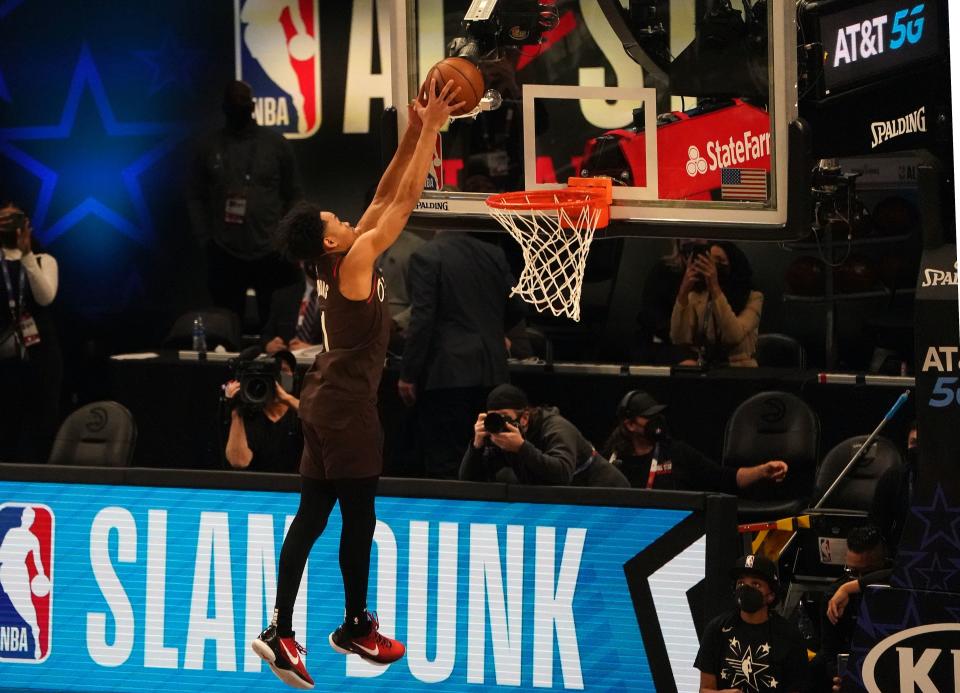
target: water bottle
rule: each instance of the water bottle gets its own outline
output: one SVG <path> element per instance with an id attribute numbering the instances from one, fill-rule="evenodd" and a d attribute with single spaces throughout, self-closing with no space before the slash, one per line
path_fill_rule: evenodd
<path id="1" fill-rule="evenodd" d="M 202 316 L 198 314 L 193 321 L 192 336 L 192 349 L 197 352 L 201 359 L 206 356 L 207 348 L 205 328 Z"/>

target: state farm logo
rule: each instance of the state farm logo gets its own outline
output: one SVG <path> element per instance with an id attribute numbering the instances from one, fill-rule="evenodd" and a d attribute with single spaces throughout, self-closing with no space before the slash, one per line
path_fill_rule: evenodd
<path id="1" fill-rule="evenodd" d="M 706 160 L 702 157 L 700 155 L 699 149 L 695 146 L 690 146 L 688 149 L 688 154 L 689 160 L 686 165 L 686 171 L 689 177 L 694 177 L 700 174 L 706 174 L 708 167 Z"/>
<path id="2" fill-rule="evenodd" d="M 738 167 L 744 164 L 758 161 L 770 155 L 770 145 L 771 135 L 768 131 L 756 134 L 748 130 L 737 140 L 732 136 L 725 141 L 713 140 L 706 142 L 706 159 L 701 155 L 699 147 L 692 145 L 688 147 L 688 161 L 685 166 L 688 176 L 694 177 L 723 168 Z"/>
<path id="3" fill-rule="evenodd" d="M 894 690 L 907 691 L 952 691 L 957 689 L 960 667 L 955 664 L 960 661 L 960 623 L 937 623 L 906 629 L 884 639 L 869 652 L 864 661 L 862 670 L 864 686 L 869 693 L 881 693 Z"/>

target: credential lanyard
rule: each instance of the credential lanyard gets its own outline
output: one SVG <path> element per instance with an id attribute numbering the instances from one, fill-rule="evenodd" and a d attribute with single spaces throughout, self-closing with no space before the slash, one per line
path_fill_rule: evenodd
<path id="1" fill-rule="evenodd" d="M 6 258 L 4 254 L 0 251 L 0 265 L 3 275 L 8 298 L 8 305 L 13 322 L 15 326 L 19 325 L 20 314 L 23 310 L 25 296 L 26 274 L 22 261 L 20 262 L 19 285 L 19 290 L 15 296 Z"/>

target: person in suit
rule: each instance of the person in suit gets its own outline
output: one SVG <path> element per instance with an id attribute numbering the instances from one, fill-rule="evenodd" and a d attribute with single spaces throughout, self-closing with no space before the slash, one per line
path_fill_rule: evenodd
<path id="1" fill-rule="evenodd" d="M 303 280 L 278 290 L 272 296 L 269 316 L 262 331 L 261 344 L 265 352 L 272 355 L 285 350 L 293 351 L 324 343 L 320 319 L 318 297 L 315 278 L 303 271 Z"/>
<path id="2" fill-rule="evenodd" d="M 499 247 L 464 233 L 444 232 L 425 244 L 411 256 L 408 274 L 411 313 L 398 388 L 401 399 L 408 407 L 417 404 L 418 436 L 427 477 L 457 479 L 463 442 L 472 437 L 473 422 L 477 411 L 483 409 L 488 390 L 509 380 L 505 331 L 523 317 L 523 304 L 509 296 L 513 281 L 504 253 Z"/>

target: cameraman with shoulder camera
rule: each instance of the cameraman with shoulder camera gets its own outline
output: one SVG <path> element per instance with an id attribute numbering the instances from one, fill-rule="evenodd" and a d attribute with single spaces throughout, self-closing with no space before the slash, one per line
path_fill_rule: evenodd
<path id="1" fill-rule="evenodd" d="M 573 424 L 561 416 L 556 408 L 531 407 L 525 393 L 514 385 L 504 384 L 493 389 L 487 397 L 487 411 L 479 414 L 474 427 L 474 437 L 462 461 L 459 476 L 460 480 L 547 485 L 563 485 L 605 487 L 629 487 L 628 481 L 601 456 Z"/>
<path id="2" fill-rule="evenodd" d="M 279 352 L 267 361 L 241 359 L 236 368 L 236 379 L 229 381 L 224 387 L 224 398 L 230 407 L 230 422 L 225 451 L 226 460 L 232 468 L 264 472 L 296 472 L 302 452 L 303 440 L 298 417 L 299 401 L 292 393 L 296 361 L 289 352 Z"/>
<path id="3" fill-rule="evenodd" d="M 776 483 L 782 482 L 788 471 L 787 463 L 780 460 L 772 460 L 756 466 L 736 469 L 721 466 L 690 445 L 670 436 L 666 418 L 663 413 L 667 406 L 656 402 L 652 396 L 642 390 L 632 390 L 623 397 L 617 408 L 618 425 L 607 440 L 603 451 L 610 461 L 629 481 L 633 487 L 662 490 L 712 491 L 737 494 L 738 490 L 765 481 Z"/>

